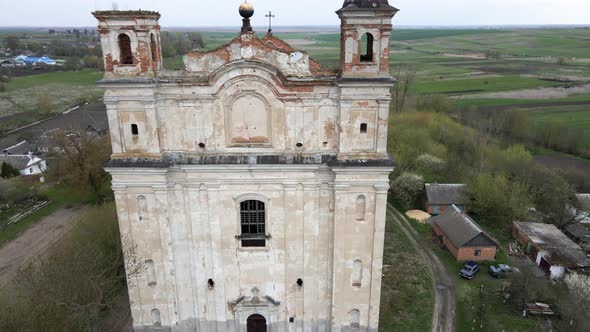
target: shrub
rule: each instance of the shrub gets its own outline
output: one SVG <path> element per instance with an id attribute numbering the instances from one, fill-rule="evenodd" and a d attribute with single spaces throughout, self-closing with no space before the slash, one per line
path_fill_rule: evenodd
<path id="1" fill-rule="evenodd" d="M 19 176 L 20 174 L 19 170 L 7 163 L 2 163 L 2 165 L 0 169 L 0 177 L 5 178 L 3 179 L 8 179 Z"/>
<path id="2" fill-rule="evenodd" d="M 391 192 L 394 198 L 399 202 L 403 209 L 408 210 L 416 207 L 420 196 L 424 189 L 424 181 L 422 177 L 418 175 L 410 173 L 404 173 L 391 182 Z"/>

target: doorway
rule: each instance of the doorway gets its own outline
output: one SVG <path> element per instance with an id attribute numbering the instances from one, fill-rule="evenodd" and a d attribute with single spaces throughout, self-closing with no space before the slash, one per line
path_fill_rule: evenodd
<path id="1" fill-rule="evenodd" d="M 247 320 L 247 332 L 265 332 L 267 331 L 266 320 L 263 316 L 258 314 L 255 314 L 250 316 Z"/>

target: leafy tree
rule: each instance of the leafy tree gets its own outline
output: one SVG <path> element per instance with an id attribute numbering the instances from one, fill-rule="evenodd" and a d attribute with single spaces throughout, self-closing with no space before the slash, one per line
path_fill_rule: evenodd
<path id="1" fill-rule="evenodd" d="M 391 192 L 393 196 L 401 205 L 403 209 L 408 210 L 416 207 L 419 198 L 424 189 L 424 181 L 422 177 L 418 175 L 409 173 L 404 173 L 391 182 Z"/>
<path id="2" fill-rule="evenodd" d="M 530 207 L 530 200 L 526 186 L 517 181 L 509 180 L 505 175 L 495 175 L 484 173 L 474 178 L 468 185 L 469 211 L 476 215 L 485 221 L 499 225 L 509 225 L 516 220 L 523 220 L 526 216 L 528 207 Z"/>
<path id="3" fill-rule="evenodd" d="M 2 163 L 1 169 L 0 172 L 0 177 L 7 179 L 15 177 L 20 175 L 20 173 L 18 169 L 7 163 Z"/>
<path id="4" fill-rule="evenodd" d="M 527 169 L 523 177 L 529 187 L 533 201 L 536 207 L 545 217 L 545 221 L 562 228 L 574 222 L 575 218 L 569 213 L 568 206 L 574 204 L 575 198 L 575 191 L 571 185 L 561 176 L 553 171 L 543 166 L 537 165 L 533 165 Z"/>

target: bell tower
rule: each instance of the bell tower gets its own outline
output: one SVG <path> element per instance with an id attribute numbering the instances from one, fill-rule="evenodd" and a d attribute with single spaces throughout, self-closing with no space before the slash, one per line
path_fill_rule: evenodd
<path id="1" fill-rule="evenodd" d="M 105 68 L 105 78 L 144 76 L 154 77 L 162 67 L 162 57 L 160 36 L 159 13 L 148 11 L 97 11 L 93 13 L 99 22 L 98 28 L 101 38 Z"/>
<path id="2" fill-rule="evenodd" d="M 340 62 L 341 74 L 343 78 L 390 78 L 389 67 L 389 51 L 392 27 L 391 20 L 398 10 L 388 4 L 388 0 L 345 0 L 342 8 L 336 12 L 341 20 L 341 51 Z"/>

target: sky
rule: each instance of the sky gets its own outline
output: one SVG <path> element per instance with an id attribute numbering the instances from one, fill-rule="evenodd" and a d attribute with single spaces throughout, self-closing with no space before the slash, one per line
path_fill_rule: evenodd
<path id="1" fill-rule="evenodd" d="M 240 26 L 241 22 L 236 9 L 243 0 L 49 0 L 28 0 L 24 2 L 5 0 L 0 0 L 0 26 L 93 26 L 97 24 L 89 12 L 99 9 L 112 9 L 115 2 L 119 9 L 133 9 L 156 10 L 162 14 L 161 26 L 177 27 Z M 552 24 L 579 24 L 590 25 L 590 0 L 403 0 L 390 0 L 389 3 L 401 10 L 394 19 L 394 24 L 403 26 L 414 25 L 436 26 L 455 25 L 529 25 Z M 255 5 L 256 14 L 253 18 L 253 26 L 264 26 L 268 20 L 263 16 L 271 9 L 276 16 L 274 24 L 278 26 L 311 25 L 338 25 L 339 21 L 335 11 L 341 7 L 343 0 L 248 0 Z"/>

